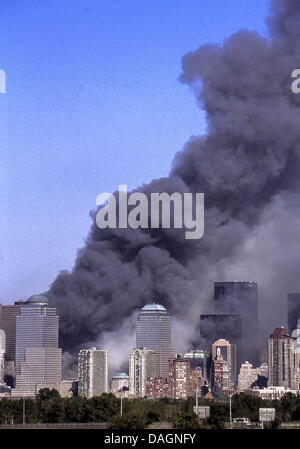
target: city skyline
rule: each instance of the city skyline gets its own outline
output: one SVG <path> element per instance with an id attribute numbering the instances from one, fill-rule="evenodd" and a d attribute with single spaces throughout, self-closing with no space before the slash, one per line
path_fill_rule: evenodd
<path id="1" fill-rule="evenodd" d="M 126 397 L 153 398 L 173 397 L 175 399 L 186 399 L 197 394 L 204 396 L 210 392 L 219 395 L 218 390 L 228 395 L 232 392 L 250 391 L 264 398 L 276 396 L 281 397 L 285 391 L 300 391 L 299 335 L 300 317 L 291 336 L 282 326 L 274 329 L 264 343 L 268 351 L 259 355 L 264 358 L 260 363 L 254 365 L 245 360 L 241 363 L 237 363 L 240 348 L 224 338 L 220 330 L 219 338 L 210 341 L 211 347 L 210 354 L 202 350 L 200 346 L 186 348 L 188 352 L 182 356 L 175 348 L 175 357 L 170 352 L 166 360 L 168 368 L 167 372 L 161 370 L 161 361 L 157 364 L 164 352 L 160 353 L 154 343 L 151 331 L 159 336 L 161 331 L 155 328 L 155 323 L 170 318 L 167 311 L 160 303 L 147 304 L 141 309 L 137 318 L 136 331 L 136 342 L 144 345 L 128 349 L 128 373 L 110 373 L 111 382 L 109 390 L 109 353 L 105 348 L 87 347 L 80 350 L 78 354 L 78 378 L 64 378 L 61 372 L 61 351 L 58 347 L 58 317 L 55 310 L 49 306 L 46 296 L 34 295 L 24 302 L 16 304 L 18 313 L 15 317 L 16 325 L 15 340 L 16 353 L 15 361 L 5 357 L 5 332 L 1 330 L 2 354 L 0 358 L 0 366 L 2 374 L 2 394 L 17 397 L 36 395 L 41 388 L 49 387 L 57 389 L 60 393 L 69 397 L 77 390 L 74 384 L 78 382 L 78 395 L 89 398 L 111 391 L 118 397 L 122 394 Z M 4 375 L 11 369 L 11 363 L 15 363 L 15 372 L 16 382 L 11 390 L 6 388 Z M 3 318 L 3 311 L 11 312 L 9 306 L 0 308 Z M 10 320 L 9 331 L 13 331 L 13 324 Z M 290 304 L 290 295 L 287 295 L 287 303 Z M 162 335 L 166 336 L 163 326 Z M 146 338 L 140 340 L 143 333 Z M 8 348 L 12 346 L 11 341 Z"/>

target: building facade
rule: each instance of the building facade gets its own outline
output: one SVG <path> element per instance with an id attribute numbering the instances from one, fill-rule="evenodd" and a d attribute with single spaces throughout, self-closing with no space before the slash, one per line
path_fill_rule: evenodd
<path id="1" fill-rule="evenodd" d="M 147 380 L 150 378 L 155 376 L 156 368 L 156 354 L 154 350 L 148 349 L 142 347 L 140 348 L 133 348 L 130 354 L 129 359 L 129 394 L 133 397 L 145 398 L 147 391 Z"/>
<path id="2" fill-rule="evenodd" d="M 168 373 L 168 360 L 175 355 L 172 348 L 172 328 L 170 316 L 165 308 L 161 305 L 153 303 L 145 306 L 140 310 L 136 323 L 136 348 L 145 347 L 143 348 L 154 350 L 156 355 L 156 371 L 155 375 L 159 377 L 167 377 Z"/>
<path id="3" fill-rule="evenodd" d="M 6 335 L 6 353 L 5 358 L 7 361 L 11 361 L 15 362 L 16 356 L 16 317 L 18 316 L 20 307 L 20 303 L 15 303 L 15 305 L 0 305 L 0 329 L 3 329 Z"/>
<path id="4" fill-rule="evenodd" d="M 206 351 L 197 349 L 196 350 L 192 350 L 186 353 L 185 353 L 183 357 L 190 360 L 190 366 L 191 370 L 196 370 L 200 368 L 201 369 L 202 377 L 205 379 L 209 379 L 210 373 L 209 374 L 211 363 L 211 358 L 210 351 Z"/>
<path id="5" fill-rule="evenodd" d="M 257 283 L 250 281 L 227 281 L 223 282 L 214 282 L 214 306 L 216 314 L 236 314 L 242 316 L 242 335 L 241 342 L 235 342 L 232 338 L 231 340 L 239 347 L 239 366 L 241 361 L 248 360 L 257 366 L 259 362 L 258 357 L 258 341 L 257 337 L 258 329 L 258 290 Z M 219 336 L 224 338 L 224 334 Z"/>
<path id="6" fill-rule="evenodd" d="M 240 371 L 238 377 L 238 390 L 241 391 L 245 391 L 251 388 L 252 384 L 257 380 L 258 376 L 257 369 L 254 369 L 252 364 L 247 361 L 241 365 Z"/>
<path id="7" fill-rule="evenodd" d="M 155 377 L 150 377 L 147 381 L 147 386 L 146 395 L 148 399 L 157 399 L 164 398 L 169 396 L 169 387 L 168 380 L 166 377 L 162 377 L 154 376 Z"/>
<path id="8" fill-rule="evenodd" d="M 104 393 L 108 393 L 108 355 L 107 350 L 101 350 L 95 347 L 91 347 L 93 348 L 80 350 L 78 357 L 78 395 L 88 398 L 95 396 L 99 396 Z"/>
<path id="9" fill-rule="evenodd" d="M 297 328 L 293 330 L 292 334 L 293 342 L 294 365 L 294 386 L 295 388 L 300 390 L 300 319 L 298 319 L 297 324 Z"/>
<path id="10" fill-rule="evenodd" d="M 212 373 L 211 380 L 211 384 L 212 388 L 217 387 L 222 390 L 227 391 L 231 389 L 231 367 L 230 362 L 224 359 L 219 346 L 216 351 L 216 355 L 213 358 Z"/>
<path id="11" fill-rule="evenodd" d="M 129 390 L 129 377 L 127 373 L 123 372 L 117 374 L 111 378 L 110 385 L 110 390 L 112 393 L 116 393 L 123 389 L 124 388 L 128 388 Z"/>
<path id="12" fill-rule="evenodd" d="M 190 360 L 182 357 L 181 355 L 177 355 L 177 357 L 169 359 L 169 373 L 168 377 L 169 383 L 169 394 L 171 398 L 176 399 L 187 399 L 187 397 L 191 395 L 191 385 L 190 364 Z"/>
<path id="13" fill-rule="evenodd" d="M 290 335 L 297 327 L 297 323 L 300 318 L 300 293 L 289 293 L 287 296 L 287 301 L 288 323 L 288 331 Z"/>
<path id="14" fill-rule="evenodd" d="M 5 358 L 6 338 L 6 337 L 3 329 L 0 329 L 0 384 L 3 384 L 4 382 L 4 376 Z"/>
<path id="15" fill-rule="evenodd" d="M 230 376 L 229 382 L 230 382 L 229 388 L 234 388 L 236 383 L 236 345 L 232 344 L 228 341 L 222 338 L 223 339 L 219 339 L 212 344 L 212 358 L 213 362 L 217 361 L 217 365 L 221 365 L 221 358 L 216 356 L 221 354 L 223 359 L 229 365 L 226 365 L 226 373 L 228 368 Z M 225 364 L 224 367 L 225 370 Z"/>
<path id="16" fill-rule="evenodd" d="M 280 386 L 288 388 L 292 388 L 294 381 L 294 367 L 293 344 L 293 340 L 288 333 L 286 329 L 282 327 L 283 328 L 276 328 L 268 340 L 268 365 L 269 369 L 268 380 L 268 386 Z"/>
<path id="17" fill-rule="evenodd" d="M 18 316 L 16 318 L 16 388 L 12 390 L 12 395 L 19 396 L 34 396 L 36 393 L 36 384 L 53 384 L 61 382 L 61 350 L 58 346 L 58 318 L 55 308 L 48 305 L 48 300 L 45 296 L 35 295 L 20 305 Z"/>

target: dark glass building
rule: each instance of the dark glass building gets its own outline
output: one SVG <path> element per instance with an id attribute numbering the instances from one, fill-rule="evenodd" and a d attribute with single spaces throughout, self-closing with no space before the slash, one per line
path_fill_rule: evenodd
<path id="1" fill-rule="evenodd" d="M 200 334 L 201 340 L 209 342 L 209 345 L 220 338 L 223 338 L 230 341 L 235 344 L 239 343 L 242 337 L 242 315 L 228 314 L 204 314 L 200 316 Z"/>
<path id="2" fill-rule="evenodd" d="M 300 320 L 300 293 L 289 293 L 287 296 L 287 301 L 288 323 L 288 331 L 290 335 L 297 327 L 297 322 L 299 318 Z"/>
<path id="3" fill-rule="evenodd" d="M 250 281 L 232 281 L 228 282 L 214 282 L 214 307 L 216 313 L 225 314 L 237 314 L 242 316 L 242 338 L 238 350 L 240 354 L 239 358 L 239 362 L 243 362 L 247 360 L 256 365 L 258 364 L 258 340 L 257 336 L 258 330 L 258 294 L 257 283 Z M 225 336 L 221 336 L 221 338 L 225 338 Z M 232 338 L 230 339 L 234 342 Z"/>

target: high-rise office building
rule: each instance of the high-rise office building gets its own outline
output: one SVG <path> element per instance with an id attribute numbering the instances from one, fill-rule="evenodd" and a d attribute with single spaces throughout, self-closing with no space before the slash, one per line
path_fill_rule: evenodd
<path id="1" fill-rule="evenodd" d="M 181 355 L 177 355 L 176 357 L 169 360 L 169 373 L 168 377 L 169 383 L 169 394 L 171 398 L 176 399 L 185 399 L 191 395 L 191 385 L 190 364 L 190 360 L 182 357 Z"/>
<path id="2" fill-rule="evenodd" d="M 6 337 L 6 352 L 5 356 L 4 379 L 5 383 L 13 388 L 15 385 L 15 374 L 16 346 L 16 318 L 19 313 L 20 306 L 21 302 L 15 302 L 14 305 L 0 305 L 0 327 L 5 331 Z"/>
<path id="3" fill-rule="evenodd" d="M 257 337 L 258 329 L 258 294 L 257 283 L 250 281 L 232 281 L 228 282 L 214 282 L 214 306 L 216 314 L 237 314 L 242 315 L 242 339 L 241 343 L 237 343 L 239 352 L 239 362 L 247 360 L 256 365 L 258 364 L 258 341 Z M 224 338 L 224 336 L 219 337 Z"/>
<path id="4" fill-rule="evenodd" d="M 219 338 L 223 338 L 230 341 L 238 346 L 242 342 L 243 328 L 243 322 L 242 315 L 234 314 L 200 314 L 200 337 L 204 344 L 211 346 L 212 342 L 218 340 Z"/>
<path id="5" fill-rule="evenodd" d="M 294 378 L 294 368 L 293 345 L 293 340 L 288 333 L 286 329 L 282 327 L 283 328 L 276 328 L 268 340 L 268 367 L 269 371 L 268 380 L 268 386 L 280 386 L 289 388 L 293 388 Z"/>
<path id="6" fill-rule="evenodd" d="M 104 393 L 107 393 L 108 389 L 108 355 L 107 350 L 101 350 L 95 347 L 91 347 L 93 348 L 80 350 L 78 357 L 78 395 L 89 398 L 95 396 L 99 396 Z"/>
<path id="7" fill-rule="evenodd" d="M 0 305 L 0 328 L 4 330 L 6 337 L 6 350 L 5 361 L 11 361 L 15 362 L 16 356 L 16 317 L 18 316 L 20 307 L 20 302 L 17 302 L 13 305 Z"/>
<path id="8" fill-rule="evenodd" d="M 288 324 L 288 331 L 290 335 L 297 327 L 297 323 L 300 318 L 300 293 L 289 293 L 287 296 L 287 302 Z"/>
<path id="9" fill-rule="evenodd" d="M 229 370 L 230 379 L 229 380 L 229 387 L 234 389 L 236 382 L 236 345 L 232 344 L 228 341 L 224 339 L 219 339 L 212 344 L 212 358 L 213 362 L 216 361 L 220 362 L 221 358 L 216 355 L 221 355 L 223 360 L 228 363 L 227 367 Z M 225 369 L 225 364 L 224 367 Z"/>
<path id="10" fill-rule="evenodd" d="M 154 350 L 156 355 L 156 376 L 163 377 L 168 377 L 168 360 L 174 356 L 174 353 L 172 347 L 172 328 L 170 316 L 165 308 L 161 305 L 153 303 L 154 304 L 146 305 L 140 310 L 136 323 L 136 347 L 138 348 L 143 347 Z"/>
<path id="11" fill-rule="evenodd" d="M 5 354 L 6 342 L 5 333 L 3 329 L 0 329 L 0 384 L 3 384 L 4 382 L 4 372 Z"/>
<path id="12" fill-rule="evenodd" d="M 147 380 L 155 376 L 156 366 L 156 355 L 154 350 L 148 349 L 144 347 L 134 348 L 131 352 L 129 356 L 129 392 L 131 396 L 143 398 L 146 396 L 147 390 Z"/>
<path id="13" fill-rule="evenodd" d="M 56 314 L 56 309 L 48 305 L 48 299 L 44 296 L 38 295 L 34 295 L 25 302 L 20 304 L 19 313 L 16 319 L 16 387 L 11 393 L 16 396 L 23 395 L 33 396 L 37 393 L 36 388 L 37 384 L 42 385 L 55 384 L 61 382 L 61 349 L 58 348 L 58 322 L 59 318 Z"/>

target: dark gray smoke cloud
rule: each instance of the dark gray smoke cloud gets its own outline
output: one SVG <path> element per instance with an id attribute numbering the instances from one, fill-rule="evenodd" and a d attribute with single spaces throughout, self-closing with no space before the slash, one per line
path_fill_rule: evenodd
<path id="1" fill-rule="evenodd" d="M 223 45 L 206 45 L 183 57 L 180 79 L 194 91 L 200 107 L 206 111 L 207 132 L 204 136 L 192 137 L 175 157 L 169 177 L 157 180 L 137 190 L 145 192 L 205 192 L 205 236 L 200 240 L 186 241 L 182 230 L 101 230 L 93 223 L 84 248 L 79 251 L 72 272 L 60 272 L 47 295 L 59 310 L 61 329 L 61 342 L 64 350 L 71 353 L 90 342 L 115 342 L 116 353 L 126 320 L 131 322 L 134 312 L 146 303 L 157 300 L 165 305 L 173 316 L 185 323 L 190 332 L 185 333 L 186 340 L 195 338 L 193 330 L 198 321 L 200 312 L 205 313 L 209 305 L 213 280 L 254 280 L 258 282 L 263 335 L 271 333 L 273 325 L 282 325 L 283 301 L 288 290 L 300 289 L 299 275 L 300 251 L 295 249 L 300 236 L 299 189 L 300 151 L 300 97 L 291 92 L 291 72 L 300 66 L 300 2 L 296 0 L 272 0 L 268 25 L 269 37 L 265 38 L 254 32 L 241 30 L 224 41 Z M 129 330 L 125 336 L 131 342 Z"/>

